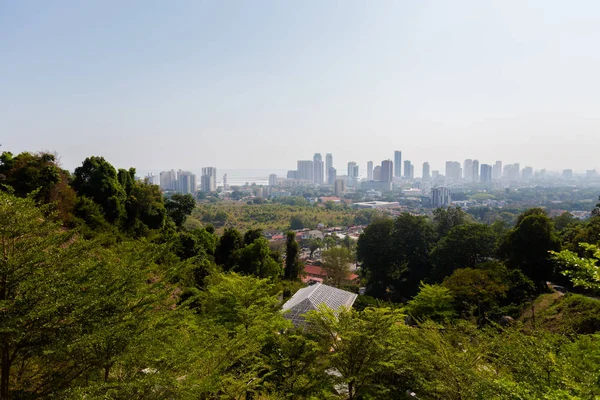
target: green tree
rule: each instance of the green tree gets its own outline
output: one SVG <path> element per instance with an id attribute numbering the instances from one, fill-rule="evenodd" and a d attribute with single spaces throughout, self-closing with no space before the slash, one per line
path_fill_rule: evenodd
<path id="1" fill-rule="evenodd" d="M 101 206 L 106 219 L 110 223 L 118 222 L 124 214 L 125 191 L 119 182 L 115 168 L 102 157 L 91 156 L 85 159 L 82 166 L 76 168 L 74 174 L 72 185 L 76 192 L 81 196 L 86 196 Z"/>
<path id="2" fill-rule="evenodd" d="M 286 254 L 284 275 L 286 279 L 291 280 L 296 280 L 299 278 L 301 271 L 301 266 L 299 258 L 300 248 L 296 240 L 296 236 L 293 231 L 289 231 L 286 235 Z"/>
<path id="3" fill-rule="evenodd" d="M 446 208 L 438 208 L 433 211 L 433 220 L 435 228 L 439 238 L 444 237 L 452 228 L 470 222 L 469 215 L 463 211 L 460 207 L 450 207 Z"/>
<path id="4" fill-rule="evenodd" d="M 411 300 L 407 303 L 406 310 L 410 316 L 418 320 L 430 319 L 437 322 L 443 322 L 447 321 L 455 316 L 454 309 L 454 297 L 448 288 L 440 285 L 435 285 L 421 284 L 419 293 Z"/>
<path id="5" fill-rule="evenodd" d="M 500 254 L 504 257 L 509 268 L 519 268 L 535 283 L 538 290 L 543 291 L 546 287 L 546 282 L 554 277 L 554 262 L 549 251 L 560 251 L 560 243 L 555 233 L 552 221 L 542 209 L 530 209 L 518 217 L 516 226 L 508 233 L 500 247 Z"/>
<path id="6" fill-rule="evenodd" d="M 487 270 L 467 268 L 461 268 L 455 270 L 452 274 L 443 281 L 442 286 L 450 290 L 459 313 L 468 312 L 472 312 L 475 308 L 480 316 L 484 312 L 489 310 L 493 307 L 498 305 L 505 296 L 509 288 L 499 277 Z"/>
<path id="7" fill-rule="evenodd" d="M 398 295 L 405 297 L 411 297 L 416 294 L 419 289 L 420 282 L 428 277 L 431 271 L 431 264 L 429 259 L 429 255 L 435 242 L 435 233 L 432 225 L 426 217 L 422 216 L 414 216 L 407 213 L 403 213 L 394 221 L 394 225 L 392 233 L 392 252 L 394 259 L 394 275 L 391 276 L 393 284 Z"/>
<path id="8" fill-rule="evenodd" d="M 389 218 L 383 218 L 373 222 L 365 228 L 357 243 L 357 257 L 361 263 L 361 272 L 367 277 L 367 292 L 374 297 L 380 298 L 385 296 L 394 276 L 394 263 L 392 237 L 392 230 L 394 226 L 393 220 Z"/>
<path id="9" fill-rule="evenodd" d="M 235 252 L 243 247 L 243 238 L 240 232 L 234 228 L 226 228 L 224 232 L 219 239 L 215 252 L 215 261 L 217 265 L 223 266 L 224 270 L 231 270 L 233 267 L 233 255 Z"/>
<path id="10" fill-rule="evenodd" d="M 281 264 L 273 258 L 267 239 L 261 237 L 250 244 L 236 251 L 234 255 L 235 263 L 234 270 L 243 274 L 250 275 L 254 275 L 261 278 L 269 278 L 273 280 L 278 279 L 281 275 Z"/>
<path id="11" fill-rule="evenodd" d="M 462 224 L 454 227 L 438 242 L 432 250 L 430 256 L 434 269 L 433 273 L 436 279 L 440 282 L 445 277 L 451 275 L 453 271 L 459 268 L 474 268 L 480 263 L 487 260 L 495 255 L 496 251 L 496 243 L 497 239 L 490 226 L 481 224 L 474 223 L 472 224 Z"/>
<path id="12" fill-rule="evenodd" d="M 312 258 L 314 254 L 315 251 L 323 247 L 324 243 L 322 239 L 320 238 L 314 238 L 309 240 L 309 244 L 308 245 L 310 252 L 310 258 Z"/>
<path id="13" fill-rule="evenodd" d="M 251 229 L 247 231 L 246 231 L 244 235 L 244 244 L 247 245 L 252 244 L 254 241 L 263 237 L 263 233 L 261 229 Z"/>
<path id="14" fill-rule="evenodd" d="M 347 399 L 351 400 L 359 398 L 389 398 L 394 389 L 384 384 L 382 377 L 392 375 L 402 362 L 401 352 L 405 336 L 404 332 L 403 315 L 397 311 L 386 308 L 368 308 L 360 312 L 350 309 L 342 309 L 337 312 L 322 306 L 318 311 L 307 314 L 308 329 L 320 339 L 323 348 L 332 350 L 328 362 L 332 369 L 339 373 L 339 377 L 331 375 L 333 383 L 342 384 L 348 389 Z"/>
<path id="15" fill-rule="evenodd" d="M 166 199 L 165 204 L 165 208 L 169 217 L 173 220 L 177 227 L 181 227 L 185 221 L 187 217 L 192 213 L 196 206 L 196 201 L 191 194 L 185 194 L 175 193 Z"/>
<path id="16" fill-rule="evenodd" d="M 600 246 L 580 242 L 580 246 L 593 257 L 579 257 L 579 255 L 569 250 L 564 250 L 560 252 L 552 252 L 554 259 L 560 263 L 563 269 L 561 273 L 570 278 L 574 286 L 579 286 L 588 289 L 600 290 L 600 266 L 597 264 L 600 259 Z"/>
<path id="17" fill-rule="evenodd" d="M 290 219 L 290 223 L 289 225 L 290 229 L 294 230 L 298 230 L 306 228 L 305 227 L 305 223 L 301 215 L 293 215 Z"/>
<path id="18" fill-rule="evenodd" d="M 327 282 L 335 287 L 340 288 L 348 278 L 350 271 L 350 266 L 353 260 L 352 253 L 346 247 L 334 247 L 327 250 L 322 253 L 323 267 L 327 274 Z"/>

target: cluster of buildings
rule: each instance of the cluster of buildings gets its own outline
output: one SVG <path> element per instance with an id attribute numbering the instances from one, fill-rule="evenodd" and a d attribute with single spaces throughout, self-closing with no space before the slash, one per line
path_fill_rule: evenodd
<path id="1" fill-rule="evenodd" d="M 207 193 L 217 191 L 217 169 L 214 167 L 203 167 L 200 179 L 200 186 L 198 186 L 197 176 L 193 173 L 189 171 L 178 170 L 162 171 L 159 175 L 149 174 L 144 178 L 150 184 L 158 185 L 164 192 L 176 192 L 184 194 L 196 194 L 199 190 Z M 226 184 L 227 175 L 224 175 L 224 184 Z"/>

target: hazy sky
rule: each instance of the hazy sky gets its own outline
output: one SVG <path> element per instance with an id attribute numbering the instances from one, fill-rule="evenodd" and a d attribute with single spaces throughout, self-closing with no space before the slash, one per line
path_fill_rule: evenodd
<path id="1" fill-rule="evenodd" d="M 314 152 L 334 153 L 334 165 L 344 171 L 347 160 L 359 161 L 363 172 L 367 161 L 393 158 L 393 149 L 403 150 L 403 158 L 414 161 L 419 176 L 423 160 L 443 171 L 444 161 L 477 158 L 483 163 L 499 159 L 540 168 L 600 169 L 600 1 L 479 1 L 346 1 L 305 0 L 297 1 L 218 0 L 210 1 L 82 1 L 0 1 L 0 142 L 4 151 L 58 151 L 66 168 L 73 169 L 87 156 L 100 154 L 119 167 L 196 169 L 210 164 L 221 168 L 294 169 L 297 159 L 311 159 Z"/>

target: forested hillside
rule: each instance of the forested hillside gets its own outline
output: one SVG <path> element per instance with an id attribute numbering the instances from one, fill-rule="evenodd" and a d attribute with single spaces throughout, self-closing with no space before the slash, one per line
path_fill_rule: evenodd
<path id="1" fill-rule="evenodd" d="M 381 216 L 369 224 L 351 252 L 367 294 L 359 296 L 354 308 L 337 313 L 325 308 L 308 316 L 305 328 L 295 328 L 280 312 L 283 301 L 303 285 L 299 248 L 292 232 L 281 250 L 272 247 L 259 229 L 225 228 L 220 235 L 210 223 L 185 224 L 197 206 L 192 195 L 163 196 L 158 187 L 135 180 L 135 169 L 116 169 L 101 157 L 88 157 L 72 174 L 60 168 L 52 154 L 2 153 L 0 159 L 0 399 L 455 399 L 592 399 L 600 397 L 599 268 L 600 214 L 598 206 L 589 221 L 550 219 L 542 209 L 531 209 L 521 214 L 513 227 L 502 223 L 480 224 L 458 208 L 437 209 L 432 217 L 403 214 L 394 219 Z M 338 210 L 331 221 L 348 215 Z"/>

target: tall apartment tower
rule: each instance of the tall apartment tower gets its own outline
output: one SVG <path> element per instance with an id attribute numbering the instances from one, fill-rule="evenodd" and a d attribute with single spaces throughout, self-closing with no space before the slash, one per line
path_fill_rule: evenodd
<path id="1" fill-rule="evenodd" d="M 195 194 L 197 189 L 196 175 L 188 171 L 179 170 L 178 174 L 177 185 L 177 191 L 184 194 Z"/>
<path id="2" fill-rule="evenodd" d="M 333 166 L 333 158 L 331 153 L 327 153 L 326 156 L 325 168 L 326 176 L 326 182 L 327 180 L 328 184 L 332 184 L 330 179 L 329 178 L 329 172 L 330 170 Z M 335 182 L 335 181 L 336 180 L 332 181 Z"/>
<path id="3" fill-rule="evenodd" d="M 335 185 L 337 177 L 337 171 L 335 168 L 331 167 L 328 170 L 328 179 L 327 184 L 330 185 Z"/>
<path id="4" fill-rule="evenodd" d="M 269 177 L 269 186 L 277 186 L 278 184 L 278 178 L 276 174 L 270 174 Z"/>
<path id="5" fill-rule="evenodd" d="M 376 165 L 373 171 L 373 180 L 376 181 L 381 181 L 382 179 L 382 169 L 380 165 Z"/>
<path id="6" fill-rule="evenodd" d="M 315 153 L 313 157 L 313 171 L 314 169 L 313 175 L 314 183 L 321 185 L 324 183 L 324 165 L 321 154 L 319 153 Z"/>
<path id="7" fill-rule="evenodd" d="M 492 184 L 492 166 L 487 164 L 481 164 L 481 172 L 480 179 L 481 183 L 488 185 Z"/>
<path id="8" fill-rule="evenodd" d="M 201 186 L 201 190 L 204 192 L 215 192 L 217 187 L 216 184 L 217 169 L 214 167 L 202 167 Z"/>
<path id="9" fill-rule="evenodd" d="M 160 186 L 162 190 L 169 191 L 173 191 L 177 190 L 177 173 L 173 169 L 169 171 L 162 171 L 159 176 L 160 176 Z"/>
<path id="10" fill-rule="evenodd" d="M 228 174 L 224 174 L 223 177 L 223 188 L 224 190 L 228 190 L 229 189 L 228 178 Z"/>
<path id="11" fill-rule="evenodd" d="M 461 180 L 462 176 L 462 171 L 460 162 L 454 161 L 446 161 L 445 175 L 447 180 L 450 181 L 457 182 Z"/>
<path id="12" fill-rule="evenodd" d="M 492 176 L 493 180 L 500 180 L 502 176 L 502 161 L 498 161 L 500 160 L 496 161 L 493 167 Z"/>
<path id="13" fill-rule="evenodd" d="M 401 151 L 396 150 L 394 153 L 394 177 L 396 177 L 400 178 L 402 175 L 402 155 Z"/>
<path id="14" fill-rule="evenodd" d="M 390 160 L 383 160 L 381 164 L 381 181 L 388 182 L 392 182 L 393 180 L 393 162 Z"/>
<path id="15" fill-rule="evenodd" d="M 475 182 L 479 182 L 480 174 L 480 170 L 479 161 L 477 160 L 473 160 L 472 167 L 472 181 Z"/>
<path id="16" fill-rule="evenodd" d="M 368 181 L 372 181 L 373 179 L 373 163 L 372 161 L 368 161 L 367 164 L 367 179 Z"/>
<path id="17" fill-rule="evenodd" d="M 451 203 L 451 194 L 449 188 L 439 187 L 431 190 L 431 194 L 432 198 L 431 197 L 433 207 L 440 207 L 449 206 Z"/>
<path id="18" fill-rule="evenodd" d="M 346 181 L 343 179 L 336 179 L 334 189 L 334 193 L 336 196 L 340 196 L 346 192 Z"/>
<path id="19" fill-rule="evenodd" d="M 313 161 L 309 160 L 298 160 L 297 163 L 297 174 L 296 179 L 307 180 L 313 183 L 314 179 L 314 170 Z"/>
<path id="20" fill-rule="evenodd" d="M 428 162 L 424 162 L 423 164 L 422 171 L 422 180 L 425 181 L 430 181 L 431 177 L 430 176 L 430 166 Z"/>
<path id="21" fill-rule="evenodd" d="M 404 176 L 406 179 L 410 179 L 411 165 L 411 164 L 410 160 L 405 160 L 404 163 Z"/>
<path id="22" fill-rule="evenodd" d="M 465 159 L 463 166 L 463 179 L 468 182 L 471 182 L 473 179 L 473 160 L 471 159 Z"/>
<path id="23" fill-rule="evenodd" d="M 359 168 L 356 162 L 352 161 L 348 163 L 348 176 L 349 184 L 354 185 L 356 185 L 358 182 Z"/>

